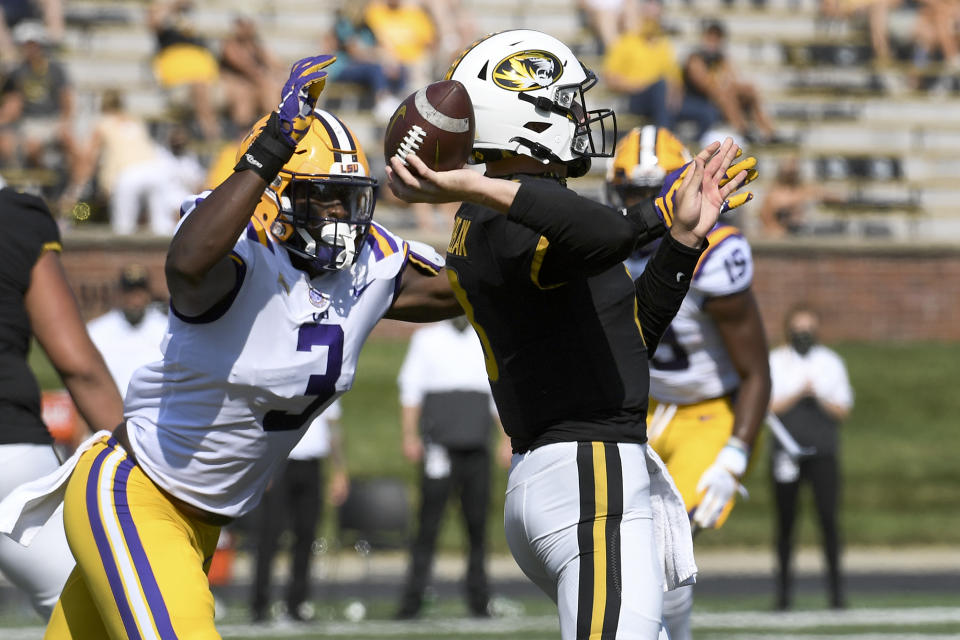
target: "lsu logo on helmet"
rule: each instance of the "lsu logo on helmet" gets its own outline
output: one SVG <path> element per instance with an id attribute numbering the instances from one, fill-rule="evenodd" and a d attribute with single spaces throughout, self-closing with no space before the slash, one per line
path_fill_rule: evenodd
<path id="1" fill-rule="evenodd" d="M 556 82 L 563 75 L 563 66 L 560 60 L 552 53 L 541 50 L 528 50 L 514 53 L 500 61 L 496 66 L 492 74 L 492 80 L 498 86 L 506 90 L 522 92 L 544 88 Z"/>

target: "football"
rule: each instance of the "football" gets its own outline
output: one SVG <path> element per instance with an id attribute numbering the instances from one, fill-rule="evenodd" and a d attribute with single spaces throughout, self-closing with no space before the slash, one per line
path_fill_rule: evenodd
<path id="1" fill-rule="evenodd" d="M 440 171 L 462 168 L 471 154 L 474 139 L 475 123 L 472 103 L 466 88 L 458 81 L 447 80 L 436 82 L 418 90 L 406 98 L 397 108 L 388 123 L 384 139 L 384 151 L 387 164 L 393 155 L 403 159 L 412 152 L 421 158 L 430 169 Z"/>

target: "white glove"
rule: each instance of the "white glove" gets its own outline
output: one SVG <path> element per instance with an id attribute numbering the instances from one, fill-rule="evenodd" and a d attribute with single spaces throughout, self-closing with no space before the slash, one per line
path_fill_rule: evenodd
<path id="1" fill-rule="evenodd" d="M 738 490 L 746 498 L 747 492 L 740 484 L 739 480 L 745 471 L 748 463 L 748 446 L 737 437 L 731 437 L 714 462 L 701 476 L 696 489 L 698 495 L 704 493 L 692 516 L 693 524 L 700 528 L 713 528 L 727 504 Z"/>

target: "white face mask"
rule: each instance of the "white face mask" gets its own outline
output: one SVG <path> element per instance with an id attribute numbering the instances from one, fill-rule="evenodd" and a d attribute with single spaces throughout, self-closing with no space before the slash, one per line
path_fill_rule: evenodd
<path id="1" fill-rule="evenodd" d="M 332 263 L 336 269 L 340 269 L 353 263 L 356 254 L 357 244 L 357 232 L 356 225 L 342 222 L 340 223 L 330 222 L 323 225 L 320 230 L 320 241 L 326 245 L 329 250 L 335 252 L 332 258 Z M 318 256 L 317 241 L 310 233 L 303 229 L 296 229 L 305 243 L 304 252 L 312 256 Z"/>

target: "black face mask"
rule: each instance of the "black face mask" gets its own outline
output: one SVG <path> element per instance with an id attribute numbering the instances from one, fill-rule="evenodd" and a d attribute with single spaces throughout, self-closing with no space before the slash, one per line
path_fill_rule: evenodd
<path id="1" fill-rule="evenodd" d="M 798 331 L 790 333 L 790 344 L 795 351 L 802 356 L 805 356 L 817 343 L 816 337 L 813 333 L 806 331 Z"/>
<path id="2" fill-rule="evenodd" d="M 134 327 L 139 326 L 145 315 L 145 309 L 123 309 L 122 312 L 125 318 L 130 325 Z"/>

